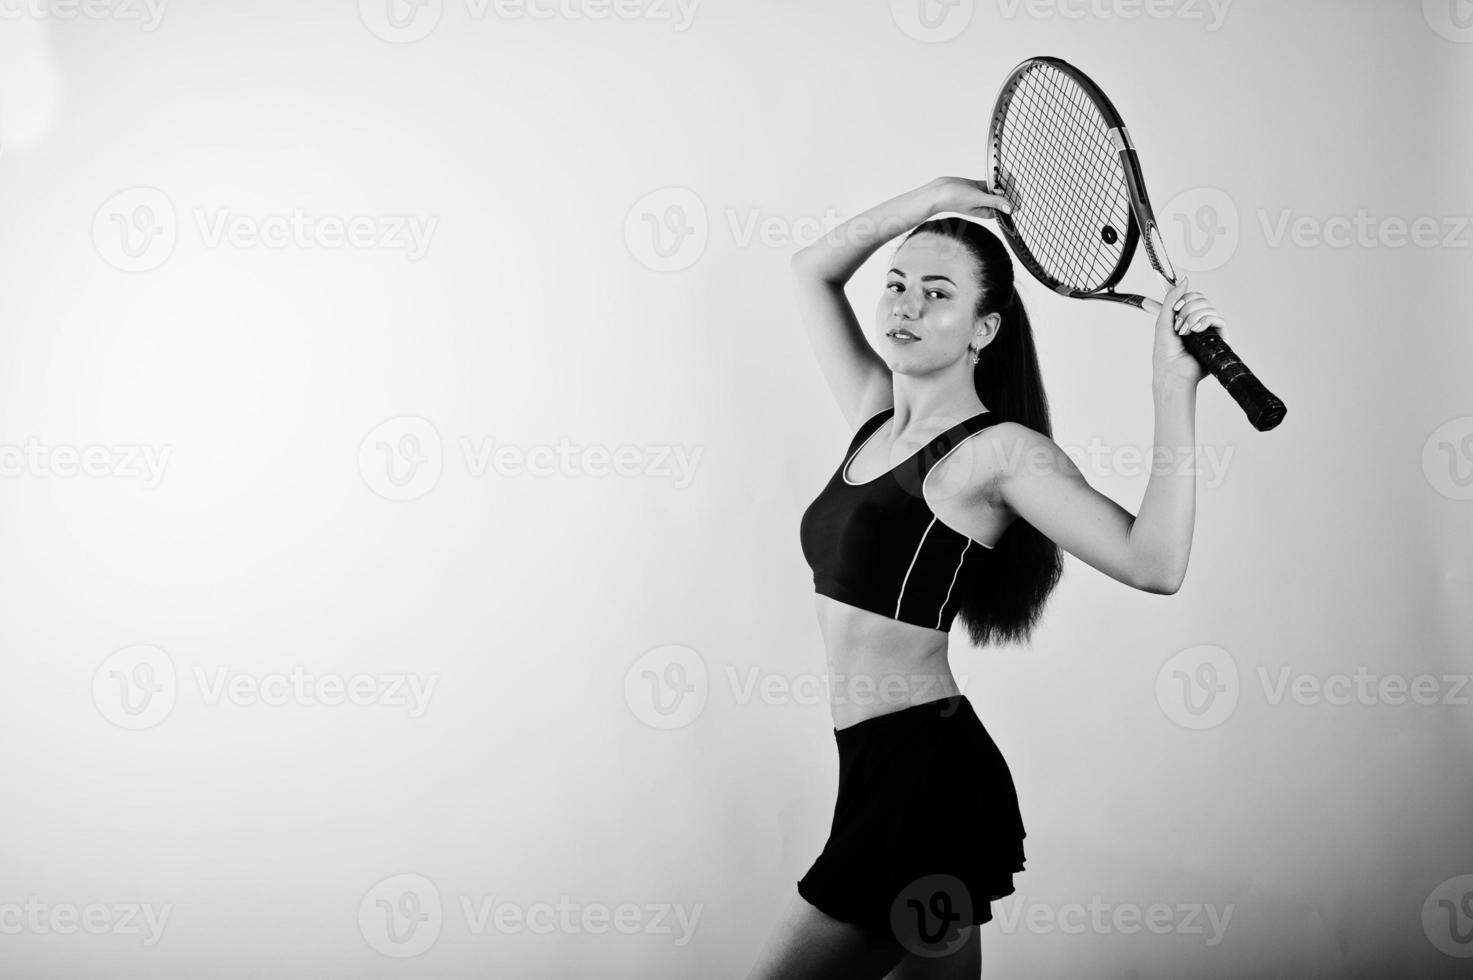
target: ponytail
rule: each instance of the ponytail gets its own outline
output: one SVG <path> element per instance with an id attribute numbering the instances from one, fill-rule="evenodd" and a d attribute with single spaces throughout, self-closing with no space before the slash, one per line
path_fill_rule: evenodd
<path id="1" fill-rule="evenodd" d="M 1000 313 L 1000 323 L 992 341 L 980 350 L 972 381 L 980 399 L 1000 419 L 1017 423 L 1052 438 L 1050 415 L 1029 317 L 1015 286 L 1012 261 L 1000 239 L 980 224 L 957 216 L 928 220 L 909 234 L 930 233 L 950 238 L 965 247 L 976 261 L 981 294 L 976 315 Z M 1048 597 L 1062 576 L 1062 550 L 1052 541 L 1020 517 L 1013 520 L 989 554 L 973 592 L 964 596 L 958 613 L 976 646 L 1003 641 L 1027 643 Z"/>

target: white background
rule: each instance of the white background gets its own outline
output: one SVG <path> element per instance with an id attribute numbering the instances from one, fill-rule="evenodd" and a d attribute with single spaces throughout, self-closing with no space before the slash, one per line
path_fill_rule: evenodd
<path id="1" fill-rule="evenodd" d="M 985 975 L 1043 977 L 1452 977 L 1467 969 L 1473 919 L 1453 907 L 1473 883 L 1473 721 L 1468 612 L 1473 466 L 1467 165 L 1473 34 L 1463 2 L 988 1 L 918 9 L 911 0 L 596 5 L 322 0 L 69 6 L 62 0 L 3 0 L 0 36 L 0 684 L 0 956 L 8 975 L 32 977 L 742 977 L 826 835 L 838 776 L 799 515 L 836 467 L 849 434 L 805 342 L 786 281 L 788 255 L 823 228 L 940 174 L 985 177 L 984 127 L 999 81 L 1022 57 L 1054 53 L 1092 73 L 1125 113 L 1176 256 L 1230 320 L 1233 344 L 1290 408 L 1282 427 L 1260 435 L 1212 380 L 1199 393 L 1198 439 L 1226 468 L 1200 480 L 1191 570 L 1175 597 L 1132 592 L 1071 557 L 1031 647 L 973 651 L 957 626 L 952 667 L 1013 769 L 1027 828 L 1028 869 L 983 935 Z M 1150 319 L 1136 310 L 1060 300 L 1025 282 L 1060 445 L 1106 450 L 1089 481 L 1134 512 L 1147 477 L 1126 453 L 1151 448 Z M 574 911 L 545 931 L 479 919 L 485 903 L 529 914 L 561 900 Z M 868 329 L 888 245 L 850 284 Z M 531 457 L 564 441 L 574 452 L 538 475 L 484 462 Z M 1170 905 L 1173 932 L 1131 931 L 1130 911 Z M 252 234 L 297 211 L 308 229 L 266 245 Z M 156 938 L 116 909 L 132 904 L 169 916 Z M 320 703 L 361 674 L 369 703 Z M 631 929 L 597 931 L 597 914 L 627 903 Z M 1425 673 L 1440 704 L 1393 697 Z M 1409 244 L 1401 224 L 1434 220 L 1436 244 Z M 295 669 L 327 688 L 273 687 Z M 368 230 L 357 245 L 332 236 L 355 218 Z M 1216 942 L 1206 908 L 1232 915 Z M 395 225 L 428 231 L 415 253 Z M 90 476 L 66 460 L 95 446 Z M 624 447 L 620 473 L 597 468 Z"/>

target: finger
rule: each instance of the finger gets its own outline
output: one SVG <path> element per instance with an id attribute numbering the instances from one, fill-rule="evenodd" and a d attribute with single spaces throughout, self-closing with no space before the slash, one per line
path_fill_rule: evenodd
<path id="1" fill-rule="evenodd" d="M 1147 297 L 1142 297 L 1142 309 L 1153 315 L 1157 315 L 1164 308 L 1162 303 Z"/>
<path id="2" fill-rule="evenodd" d="M 1195 313 L 1202 311 L 1212 310 L 1211 304 L 1204 299 L 1185 299 L 1180 306 L 1176 308 L 1175 313 L 1178 325 L 1188 317 Z"/>
<path id="3" fill-rule="evenodd" d="M 1190 332 L 1199 333 L 1210 327 L 1218 327 L 1220 332 L 1225 325 L 1224 321 L 1219 317 L 1215 316 L 1205 316 L 1196 320 L 1188 326 L 1184 332 Z"/>
<path id="4" fill-rule="evenodd" d="M 1205 301 L 1192 301 L 1183 306 L 1177 315 L 1179 320 L 1184 321 L 1190 318 L 1199 318 L 1204 315 L 1218 313 L 1215 307 Z"/>
<path id="5" fill-rule="evenodd" d="M 1182 333 L 1199 330 L 1208 318 L 1218 314 L 1211 307 L 1196 311 L 1178 321 L 1178 332 Z"/>
<path id="6" fill-rule="evenodd" d="M 1163 302 L 1172 307 L 1173 311 L 1177 310 L 1183 302 L 1188 286 L 1188 281 L 1185 277 L 1171 287 L 1163 298 Z"/>

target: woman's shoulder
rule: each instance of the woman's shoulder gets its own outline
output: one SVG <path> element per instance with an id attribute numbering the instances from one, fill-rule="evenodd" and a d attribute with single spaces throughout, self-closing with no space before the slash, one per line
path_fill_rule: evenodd
<path id="1" fill-rule="evenodd" d="M 997 459 L 1000 463 L 993 489 L 1009 478 L 1020 474 L 1033 476 L 1064 475 L 1073 478 L 1080 473 L 1073 459 L 1051 436 L 1019 422 L 1005 421 L 989 427 Z"/>
<path id="2" fill-rule="evenodd" d="M 996 440 L 1016 444 L 1026 448 L 1051 446 L 1055 445 L 1050 437 L 1020 422 L 1012 420 L 1002 420 L 987 426 L 985 431 Z"/>

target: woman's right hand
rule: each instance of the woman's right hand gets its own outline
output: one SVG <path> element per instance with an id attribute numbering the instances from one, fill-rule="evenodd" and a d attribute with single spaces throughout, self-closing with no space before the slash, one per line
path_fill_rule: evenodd
<path id="1" fill-rule="evenodd" d="M 949 211 L 984 219 L 995 219 L 998 211 L 1011 213 L 1012 205 L 1004 196 L 993 193 L 985 182 L 959 177 L 937 177 L 929 183 L 933 196 L 934 213 Z"/>

